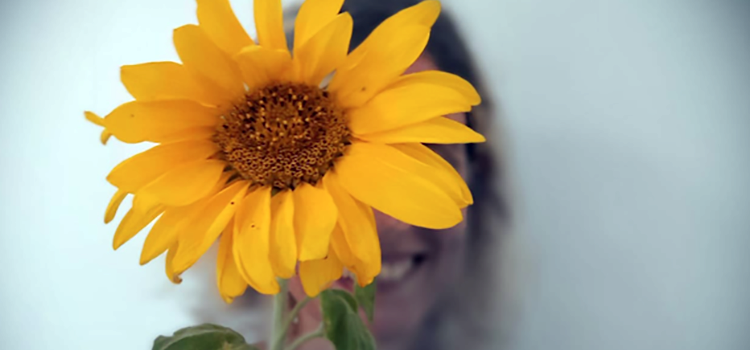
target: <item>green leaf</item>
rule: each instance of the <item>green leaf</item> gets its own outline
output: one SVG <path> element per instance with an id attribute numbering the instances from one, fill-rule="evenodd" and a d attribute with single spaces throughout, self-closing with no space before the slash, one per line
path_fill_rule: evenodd
<path id="1" fill-rule="evenodd" d="M 336 289 L 331 289 L 327 291 L 334 295 L 341 298 L 345 301 L 352 311 L 356 313 L 357 311 L 358 306 L 357 301 L 354 296 L 353 296 L 348 292 L 344 290 Z"/>
<path id="2" fill-rule="evenodd" d="M 373 321 L 374 313 L 374 308 L 376 289 L 376 284 L 374 279 L 371 283 L 363 288 L 358 286 L 360 285 L 355 282 L 355 297 L 358 304 L 362 307 L 371 323 Z"/>
<path id="3" fill-rule="evenodd" d="M 233 345 L 228 345 L 228 348 L 221 350 L 259 350 L 261 349 L 257 347 L 252 345 L 246 344 L 235 344 Z"/>
<path id="4" fill-rule="evenodd" d="M 373 337 L 358 315 L 358 311 L 356 300 L 348 292 L 337 290 L 325 290 L 321 295 L 321 304 L 326 333 L 326 337 L 332 342 L 337 350 L 375 350 L 375 342 Z"/>
<path id="5" fill-rule="evenodd" d="M 177 331 L 171 336 L 160 336 L 155 339 L 152 350 L 257 350 L 258 348 L 246 344 L 244 337 L 238 333 L 228 328 L 211 324 L 205 324 L 197 326 L 184 328 Z"/>

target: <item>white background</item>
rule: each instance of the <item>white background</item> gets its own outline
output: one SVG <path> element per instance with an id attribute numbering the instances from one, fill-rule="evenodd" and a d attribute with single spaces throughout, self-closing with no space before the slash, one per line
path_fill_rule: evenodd
<path id="1" fill-rule="evenodd" d="M 517 222 L 506 264 L 514 272 L 503 288 L 515 291 L 515 312 L 500 315 L 511 337 L 503 346 L 520 350 L 545 349 L 746 349 L 750 344 L 750 258 L 750 154 L 750 1 L 638 1 L 444 0 L 445 7 L 455 12 L 479 60 L 501 111 L 498 131 L 512 181 Z M 205 259 L 199 270 L 186 274 L 183 286 L 172 286 L 163 275 L 163 257 L 144 267 L 137 265 L 143 235 L 113 253 L 110 242 L 115 229 L 100 222 L 113 189 L 103 179 L 113 165 L 146 146 L 127 146 L 115 141 L 105 148 L 98 143 L 99 128 L 84 121 L 82 110 L 92 110 L 103 115 L 129 98 L 118 80 L 119 65 L 177 58 L 171 45 L 171 29 L 196 21 L 192 0 L 56 0 L 25 0 L 0 3 L 0 231 L 0 349 L 149 349 L 153 337 L 193 323 L 209 309 L 216 321 L 247 329 L 251 321 L 224 305 L 201 274 L 209 275 L 214 263 Z M 251 1 L 232 1 L 245 26 L 251 25 Z"/>

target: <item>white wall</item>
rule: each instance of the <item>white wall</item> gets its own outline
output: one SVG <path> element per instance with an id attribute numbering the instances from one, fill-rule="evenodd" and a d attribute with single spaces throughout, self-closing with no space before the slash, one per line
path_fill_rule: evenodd
<path id="1" fill-rule="evenodd" d="M 522 286 L 520 315 L 506 322 L 516 336 L 513 349 L 676 349 L 748 349 L 750 342 L 746 327 L 750 326 L 750 263 L 747 252 L 750 242 L 750 21 L 750 2 L 708 1 L 488 1 L 467 1 L 455 6 L 474 42 L 502 108 L 503 131 L 516 187 L 519 228 L 514 242 L 516 279 Z"/>
<path id="2" fill-rule="evenodd" d="M 750 245 L 750 155 L 750 40 L 750 3 L 741 1 L 633 1 L 443 0 L 462 22 L 501 107 L 501 133 L 513 179 L 518 226 L 513 238 L 515 278 L 513 288 L 521 291 L 519 314 L 513 314 L 511 349 L 743 349 L 750 345 L 749 264 L 745 251 Z M 106 343 L 108 349 L 148 349 L 153 337 L 193 323 L 202 310 L 230 310 L 213 294 L 214 285 L 204 286 L 194 278 L 199 272 L 187 273 L 185 285 L 174 287 L 165 280 L 161 258 L 145 267 L 137 265 L 142 235 L 115 252 L 110 249 L 114 226 L 104 226 L 100 220 L 112 190 L 103 178 L 118 161 L 142 148 L 113 142 L 105 148 L 97 143 L 99 129 L 83 121 L 82 111 L 88 109 L 104 114 L 129 98 L 117 79 L 121 64 L 177 59 L 171 46 L 171 29 L 195 21 L 193 0 L 161 0 L 99 1 L 91 0 L 0 2 L 0 160 L 4 171 L 0 185 L 0 349 L 89 349 Z M 250 1 L 233 0 L 243 23 L 250 24 Z M 240 328 L 252 327 L 243 317 L 232 317 Z M 213 269 L 213 262 L 206 260 L 203 269 Z"/>

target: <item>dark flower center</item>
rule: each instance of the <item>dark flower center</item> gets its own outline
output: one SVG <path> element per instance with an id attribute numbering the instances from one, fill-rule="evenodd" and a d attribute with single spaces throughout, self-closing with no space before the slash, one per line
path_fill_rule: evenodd
<path id="1" fill-rule="evenodd" d="M 346 124 L 343 111 L 336 107 L 329 93 L 317 87 L 287 83 L 277 83 L 246 94 L 245 100 L 235 106 L 224 115 L 213 140 L 221 147 L 223 158 L 244 178 L 254 184 L 272 186 L 278 190 L 293 189 L 302 182 L 314 184 L 332 167 L 335 159 L 343 155 L 345 147 L 349 144 L 350 132 Z"/>

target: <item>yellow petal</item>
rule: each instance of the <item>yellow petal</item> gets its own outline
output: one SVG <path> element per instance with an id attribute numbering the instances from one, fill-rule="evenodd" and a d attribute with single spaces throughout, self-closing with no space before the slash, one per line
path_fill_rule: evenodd
<path id="1" fill-rule="evenodd" d="M 400 28 L 412 25 L 420 25 L 430 27 L 434 24 L 440 14 L 441 6 L 438 1 L 428 0 L 430 1 L 423 1 L 418 4 L 403 10 L 385 20 L 369 35 L 365 41 L 352 51 L 344 65 L 340 68 L 344 70 L 349 70 L 356 66 L 363 58 L 367 54 L 368 48 L 387 39 L 393 32 L 397 32 Z"/>
<path id="2" fill-rule="evenodd" d="M 428 166 L 387 145 L 359 142 L 355 142 L 350 146 L 346 155 L 337 162 L 335 171 L 341 184 L 353 197 L 392 217 L 409 224 L 432 229 L 445 229 L 457 224 L 463 219 L 459 207 L 443 188 L 439 187 L 441 179 L 435 175 L 436 169 Z M 342 226 L 345 232 L 347 227 Z"/>
<path id="3" fill-rule="evenodd" d="M 133 237 L 164 211 L 165 207 L 160 205 L 145 213 L 139 213 L 131 209 L 123 218 L 115 233 L 113 241 L 113 248 L 116 250 Z"/>
<path id="4" fill-rule="evenodd" d="M 105 129 L 105 130 L 102 131 L 100 135 L 100 142 L 105 146 L 112 135 L 109 131 Z"/>
<path id="5" fill-rule="evenodd" d="M 360 287 L 364 287 L 368 285 L 373 282 L 375 277 L 380 273 L 380 265 L 378 260 L 378 265 L 367 264 L 367 263 L 357 260 L 356 264 L 347 268 L 356 275 L 356 281 Z"/>
<path id="6" fill-rule="evenodd" d="M 331 237 L 331 248 L 344 266 L 356 275 L 358 284 L 363 287 L 371 283 L 380 272 L 381 264 L 380 258 L 372 260 L 369 264 L 357 259 L 353 253 L 340 226 L 337 224 Z"/>
<path id="7" fill-rule="evenodd" d="M 181 206 L 190 204 L 202 198 L 207 195 L 221 177 L 223 169 L 226 165 L 223 161 L 217 160 L 203 160 L 180 165 L 142 188 L 142 192 L 155 196 L 160 202 L 170 206 Z"/>
<path id="8" fill-rule="evenodd" d="M 248 183 L 244 181 L 236 181 L 210 199 L 205 207 L 184 226 L 179 238 L 181 244 L 173 262 L 175 269 L 179 271 L 187 270 L 211 247 L 232 218 L 239 203 L 247 189 Z"/>
<path id="9" fill-rule="evenodd" d="M 300 279 L 304 290 L 307 295 L 311 297 L 315 297 L 322 291 L 328 288 L 335 281 L 341 277 L 344 267 L 332 249 L 331 252 L 326 258 L 301 262 L 299 268 Z"/>
<path id="10" fill-rule="evenodd" d="M 177 251 L 179 246 L 179 242 L 175 241 L 169 249 L 167 255 L 165 263 L 165 271 L 169 280 L 173 283 L 178 284 L 182 282 L 182 279 L 180 278 L 181 272 L 176 271 L 173 267 L 172 262 Z"/>
<path id="11" fill-rule="evenodd" d="M 294 57 L 296 76 L 297 81 L 311 85 L 318 86 L 325 77 L 344 61 L 348 52 L 352 31 L 353 22 L 351 16 L 347 12 L 338 16 L 314 35 L 301 46 L 295 46 L 295 57 Z"/>
<path id="12" fill-rule="evenodd" d="M 196 211 L 194 209 L 198 206 L 205 206 L 206 201 L 199 201 L 188 206 L 168 208 L 160 218 L 156 222 L 149 233 L 144 243 L 140 259 L 140 264 L 144 265 L 160 255 L 176 242 L 178 233 L 182 227 L 184 223 L 188 222 L 191 216 L 189 214 Z M 173 253 L 175 255 L 176 249 Z"/>
<path id="13" fill-rule="evenodd" d="M 346 69 L 349 62 L 345 62 L 339 67 L 328 88 L 335 94 L 338 104 L 344 108 L 352 108 L 361 106 L 389 85 L 409 67 L 420 55 L 428 41 L 430 28 L 422 25 L 412 25 L 392 31 L 389 38 L 383 38 L 379 43 L 372 43 L 367 51 L 360 57 L 360 61 L 352 69 Z"/>
<path id="14" fill-rule="evenodd" d="M 373 142 L 390 144 L 395 143 L 420 143 L 441 144 L 464 143 L 474 143 L 485 142 L 485 137 L 471 129 L 464 124 L 445 117 L 437 117 L 425 121 L 386 131 L 371 133 L 372 134 L 357 135 L 358 138 L 368 141 Z"/>
<path id="15" fill-rule="evenodd" d="M 367 274 L 373 277 L 380 272 L 381 262 L 381 251 L 373 213 L 371 208 L 353 197 L 340 185 L 340 180 L 335 171 L 329 171 L 324 178 L 324 184 L 334 201 L 338 209 L 339 215 L 338 223 L 345 238 L 347 244 L 356 259 L 368 267 Z M 338 248 L 341 253 L 346 247 L 338 242 L 334 245 L 334 249 Z M 345 261 L 350 259 L 344 257 Z M 397 199 L 401 197 L 393 197 Z"/>
<path id="16" fill-rule="evenodd" d="M 284 278 L 289 278 L 294 275 L 295 268 L 298 255 L 297 246 L 294 230 L 294 204 L 292 191 L 287 190 L 280 192 L 274 196 L 271 201 L 272 220 L 271 227 L 271 243 L 270 258 L 274 273 L 279 277 Z"/>
<path id="17" fill-rule="evenodd" d="M 245 31 L 235 15 L 228 0 L 197 0 L 197 15 L 200 27 L 202 28 L 208 37 L 230 57 L 238 52 L 244 47 L 255 44 Z"/>
<path id="18" fill-rule="evenodd" d="M 473 204 L 473 197 L 466 183 L 462 177 L 449 162 L 426 146 L 416 143 L 411 143 L 407 144 L 394 144 L 393 147 L 416 160 L 421 162 L 433 168 L 434 174 L 438 178 L 434 181 L 462 208 L 467 206 Z"/>
<path id="19" fill-rule="evenodd" d="M 416 5 L 401 11 L 383 22 L 372 32 L 364 42 L 351 53 L 338 69 L 329 87 L 336 94 L 339 104 L 344 107 L 354 107 L 361 106 L 400 75 L 420 56 L 428 41 L 430 28 L 434 23 L 440 12 L 440 4 L 436 1 L 424 1 Z"/>
<path id="20" fill-rule="evenodd" d="M 85 118 L 92 123 L 99 126 L 105 127 L 105 125 L 104 118 L 102 118 L 96 114 L 92 112 L 88 111 L 85 111 L 84 114 Z"/>
<path id="21" fill-rule="evenodd" d="M 85 111 L 84 114 L 86 119 L 94 124 L 105 128 L 100 135 L 100 142 L 104 145 L 106 145 L 109 139 L 113 135 L 106 128 L 104 119 L 97 115 L 89 111 Z"/>
<path id="22" fill-rule="evenodd" d="M 224 188 L 227 181 L 232 174 L 226 171 L 214 187 L 205 198 L 187 206 L 177 207 L 169 207 L 154 225 L 145 240 L 139 264 L 143 265 L 160 255 L 176 242 L 178 233 L 183 231 L 183 226 L 189 223 L 191 219 L 201 213 L 213 195 L 217 193 Z"/>
<path id="23" fill-rule="evenodd" d="M 215 91 L 220 94 L 229 102 L 241 96 L 244 92 L 244 87 L 240 78 L 239 70 L 235 63 L 217 46 L 213 43 L 202 29 L 195 25 L 186 25 L 175 29 L 173 36 L 174 44 L 178 54 L 185 67 L 198 82 L 207 89 Z"/>
<path id="24" fill-rule="evenodd" d="M 114 218 L 119 207 L 121 203 L 128 193 L 129 192 L 118 189 L 111 199 L 107 207 L 104 220 L 105 224 L 111 222 Z"/>
<path id="25" fill-rule="evenodd" d="M 243 79 L 248 87 L 249 91 L 262 87 L 273 81 L 279 81 L 285 72 L 291 67 L 292 59 L 288 50 L 276 50 L 259 46 L 250 46 L 243 49 L 235 58 L 239 65 Z"/>
<path id="26" fill-rule="evenodd" d="M 295 55 L 297 54 L 297 50 L 319 31 L 337 17 L 344 1 L 345 0 L 306 0 L 300 7 L 296 19 L 294 29 L 294 37 Z"/>
<path id="27" fill-rule="evenodd" d="M 209 140 L 190 140 L 158 145 L 144 152 L 138 154 L 118 164 L 107 177 L 108 181 L 124 191 L 133 193 L 138 191 L 144 186 L 178 166 L 199 160 L 203 160 L 216 153 L 219 149 L 215 143 Z"/>
<path id="28" fill-rule="evenodd" d="M 354 266 L 357 260 L 347 242 L 344 234 L 339 224 L 335 225 L 335 226 L 330 238 L 331 244 L 331 249 L 334 250 L 337 256 L 342 263 L 346 266 Z"/>
<path id="29" fill-rule="evenodd" d="M 242 277 L 238 269 L 232 253 L 233 238 L 234 234 L 234 223 L 229 223 L 224 231 L 221 235 L 219 246 L 217 261 L 217 283 L 220 294 L 226 303 L 231 303 L 234 298 L 244 294 L 248 284 Z"/>
<path id="30" fill-rule="evenodd" d="M 405 9 L 388 18 L 379 25 L 368 37 L 365 41 L 352 52 L 353 56 L 370 49 L 373 44 L 388 37 L 393 32 L 397 32 L 399 28 L 411 25 L 422 25 L 431 28 L 438 18 L 441 10 L 441 5 L 439 1 L 431 0 L 427 0 Z"/>
<path id="31" fill-rule="evenodd" d="M 160 100 L 145 102 L 135 101 L 122 104 L 105 117 L 106 129 L 121 141 L 128 143 L 137 143 L 145 141 L 158 142 L 169 142 L 187 131 L 201 128 L 213 130 L 219 122 L 220 112 L 213 108 L 207 107 L 190 100 Z"/>
<path id="32" fill-rule="evenodd" d="M 198 128 L 188 129 L 172 134 L 167 138 L 160 143 L 168 143 L 189 140 L 207 140 L 212 138 L 216 133 L 215 127 L 196 127 Z"/>
<path id="33" fill-rule="evenodd" d="M 296 236 L 299 255 L 299 260 L 304 261 L 324 258 L 328 253 L 331 234 L 337 221 L 338 214 L 336 206 L 328 192 L 323 188 L 321 183 L 315 186 L 304 183 L 293 190 L 294 207 L 294 229 Z"/>
<path id="34" fill-rule="evenodd" d="M 279 286 L 276 280 L 269 257 L 270 248 L 271 210 L 271 187 L 261 187 L 249 193 L 238 207 L 235 219 L 233 254 L 240 273 L 248 284 L 260 293 L 267 294 L 275 294 L 279 292 Z"/>
<path id="35" fill-rule="evenodd" d="M 258 39 L 259 44 L 267 48 L 279 50 L 288 50 L 283 24 L 283 15 L 282 11 L 281 0 L 254 0 L 254 15 Z"/>
<path id="36" fill-rule="evenodd" d="M 190 74 L 186 68 L 178 63 L 172 62 L 151 62 L 142 64 L 122 66 L 120 71 L 121 81 L 130 94 L 137 100 L 144 101 L 150 101 L 162 99 L 188 99 L 214 105 L 224 102 L 221 96 L 205 90 L 200 85 Z"/>
<path id="37" fill-rule="evenodd" d="M 445 86 L 454 89 L 463 95 L 467 102 L 472 105 L 477 105 L 481 103 L 481 98 L 478 92 L 469 82 L 457 75 L 441 71 L 433 70 L 429 71 L 423 71 L 400 76 L 389 88 L 409 85 L 410 84 L 425 84 Z"/>
<path id="38" fill-rule="evenodd" d="M 132 209 L 136 212 L 142 214 L 148 212 L 161 205 L 162 205 L 156 197 L 147 193 L 137 192 L 133 198 L 133 202 Z"/>
<path id="39" fill-rule="evenodd" d="M 460 92 L 450 88 L 438 85 L 415 83 L 387 89 L 379 94 L 365 105 L 349 112 L 350 121 L 349 126 L 353 133 L 361 135 L 391 130 L 425 121 L 437 117 L 454 113 L 470 111 L 472 107 Z"/>

